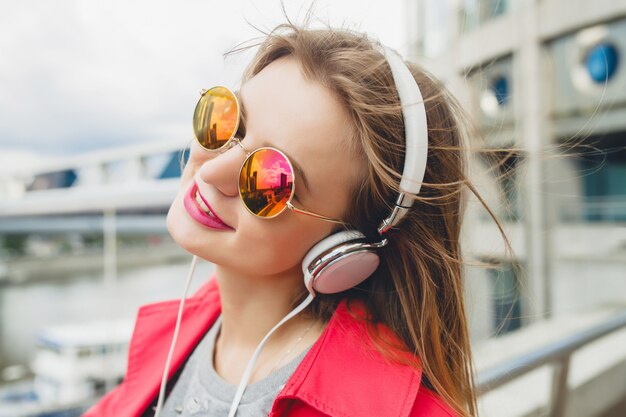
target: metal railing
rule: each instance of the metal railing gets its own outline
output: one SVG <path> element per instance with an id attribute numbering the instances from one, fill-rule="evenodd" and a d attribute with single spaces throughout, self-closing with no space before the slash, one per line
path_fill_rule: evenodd
<path id="1" fill-rule="evenodd" d="M 477 380 L 477 395 L 482 395 L 503 385 L 544 365 L 551 364 L 555 365 L 552 383 L 550 402 L 550 417 L 561 417 L 565 415 L 565 407 L 567 400 L 567 379 L 569 371 L 571 355 L 578 349 L 611 333 L 626 327 L 626 310 L 604 322 L 517 357 L 512 360 L 479 373 Z"/>

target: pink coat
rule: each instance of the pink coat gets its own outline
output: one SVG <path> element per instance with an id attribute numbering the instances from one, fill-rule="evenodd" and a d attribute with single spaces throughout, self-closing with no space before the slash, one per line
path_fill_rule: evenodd
<path id="1" fill-rule="evenodd" d="M 458 416 L 439 396 L 420 384 L 422 373 L 413 368 L 388 361 L 376 349 L 370 340 L 365 338 L 365 323 L 353 316 L 356 310 L 344 301 L 340 304 L 320 337 L 307 353 L 274 402 L 269 417 L 289 416 L 298 417 L 415 417 L 419 416 L 440 417 Z M 122 383 L 108 393 L 85 413 L 82 417 L 140 417 L 157 398 L 164 367 L 174 330 L 179 304 L 178 299 L 141 306 L 139 310 L 129 348 L 127 372 Z M 186 301 L 178 337 L 169 372 L 169 378 L 179 369 L 220 314 L 221 308 L 216 279 L 212 278 Z"/>

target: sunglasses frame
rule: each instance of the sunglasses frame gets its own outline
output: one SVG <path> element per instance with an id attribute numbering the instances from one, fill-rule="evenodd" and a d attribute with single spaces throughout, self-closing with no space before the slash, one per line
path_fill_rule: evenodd
<path id="1" fill-rule="evenodd" d="M 295 207 L 292 202 L 295 194 L 296 186 L 296 178 L 295 171 L 291 162 L 285 153 L 278 149 L 273 147 L 262 147 L 251 151 L 245 148 L 236 134 L 239 126 L 241 114 L 240 104 L 237 96 L 230 88 L 218 85 L 208 89 L 204 89 L 199 92 L 201 96 L 196 107 L 197 110 L 198 105 L 206 93 L 216 88 L 224 88 L 231 94 L 235 101 L 237 108 L 237 116 L 235 126 L 229 139 L 221 146 L 215 149 L 206 148 L 201 142 L 196 134 L 195 117 L 196 110 L 194 113 L 194 117 L 192 122 L 195 140 L 203 149 L 210 152 L 221 153 L 231 148 L 233 141 L 241 147 L 245 153 L 246 157 L 239 170 L 239 178 L 246 163 L 255 153 L 266 149 L 279 152 L 289 165 L 293 177 L 291 186 L 292 190 L 285 206 L 277 213 L 271 216 L 260 216 L 250 210 L 246 204 L 241 193 L 241 188 L 238 186 L 239 197 L 247 211 L 254 215 L 255 217 L 263 219 L 271 219 L 276 217 L 285 212 L 287 208 L 297 213 L 308 215 L 323 220 L 339 224 L 347 225 L 347 223 L 340 220 Z"/>

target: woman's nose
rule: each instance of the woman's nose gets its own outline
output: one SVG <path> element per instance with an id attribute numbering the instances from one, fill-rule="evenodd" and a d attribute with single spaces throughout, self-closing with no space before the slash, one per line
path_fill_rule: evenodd
<path id="1" fill-rule="evenodd" d="M 203 162 L 200 166 L 197 174 L 202 181 L 215 187 L 223 194 L 229 196 L 238 196 L 238 185 L 240 169 L 243 163 L 245 156 L 244 151 L 238 146 L 231 146 L 230 148 L 216 155 L 212 155 Z"/>

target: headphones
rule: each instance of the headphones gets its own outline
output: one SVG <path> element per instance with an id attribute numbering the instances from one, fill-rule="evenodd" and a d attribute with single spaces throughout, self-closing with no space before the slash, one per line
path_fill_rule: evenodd
<path id="1" fill-rule="evenodd" d="M 378 242 L 366 242 L 364 234 L 357 230 L 347 230 L 334 233 L 315 244 L 303 258 L 302 265 L 305 286 L 311 294 L 320 293 L 328 294 L 341 292 L 359 284 L 369 277 L 378 267 L 380 260 L 377 249 L 386 245 L 388 241 L 383 235 L 400 221 L 413 204 L 414 200 L 410 198 L 410 194 L 418 194 L 425 174 L 428 148 L 428 135 L 426 111 L 420 89 L 410 71 L 397 53 L 382 44 L 380 48 L 390 66 L 401 104 L 404 122 L 406 147 L 404 166 L 400 186 L 400 191 L 392 213 L 382 221 L 377 229 L 382 239 Z"/>

